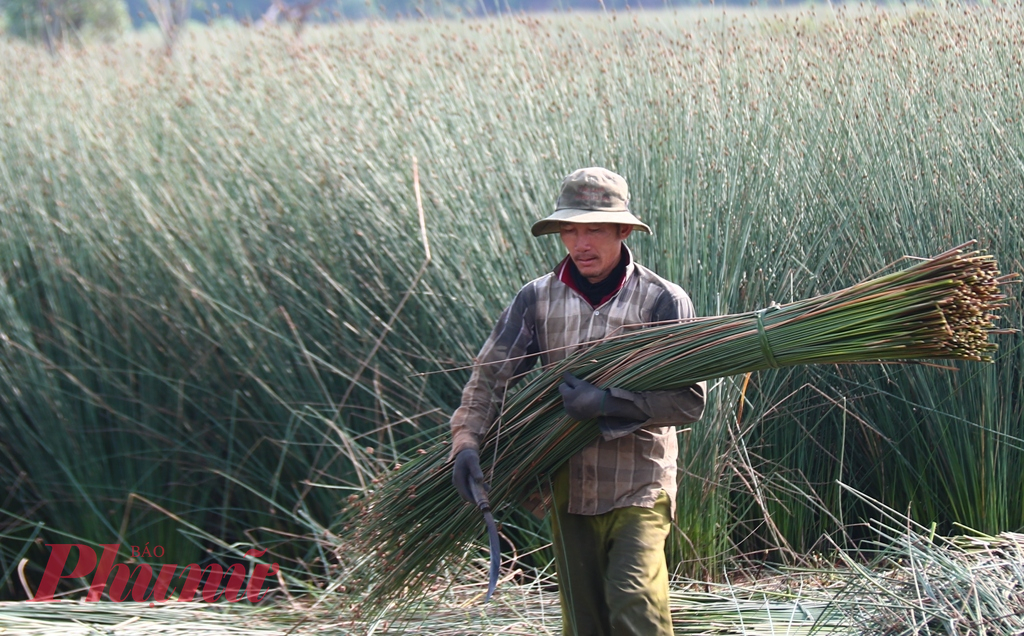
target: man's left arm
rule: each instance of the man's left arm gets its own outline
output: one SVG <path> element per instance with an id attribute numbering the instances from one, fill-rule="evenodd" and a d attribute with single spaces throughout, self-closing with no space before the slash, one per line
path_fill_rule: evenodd
<path id="1" fill-rule="evenodd" d="M 612 440 L 627 435 L 640 428 L 682 425 L 697 421 L 702 416 L 706 400 L 706 381 L 677 389 L 649 391 L 629 391 L 616 387 L 601 389 L 567 373 L 560 388 L 567 413 L 578 420 L 597 418 L 604 440 Z M 687 295 L 677 287 L 675 292 L 667 290 L 660 296 L 651 313 L 651 323 L 693 319 L 694 315 L 692 303 Z"/>
<path id="2" fill-rule="evenodd" d="M 640 428 L 681 425 L 697 421 L 703 415 L 706 393 L 706 383 L 702 382 L 673 390 L 641 391 L 629 391 L 616 387 L 601 389 L 566 372 L 559 388 L 567 414 L 580 421 L 596 419 L 605 440 L 612 440 L 627 435 Z"/>
<path id="3" fill-rule="evenodd" d="M 674 390 L 669 390 L 638 392 L 629 392 L 614 387 L 609 390 L 611 397 L 630 400 L 649 418 L 641 423 L 640 427 L 656 427 L 691 423 L 700 419 L 704 410 L 706 399 L 706 382 L 699 383 Z M 692 302 L 688 295 L 677 287 L 677 292 L 667 291 L 660 296 L 651 313 L 651 322 L 656 323 L 691 320 L 696 316 Z M 610 439 L 607 432 L 605 438 Z"/>
<path id="4" fill-rule="evenodd" d="M 629 401 L 648 417 L 636 427 L 655 427 L 690 424 L 702 418 L 706 400 L 706 382 L 702 382 L 673 390 L 666 390 L 635 392 L 628 391 L 615 387 L 609 389 L 609 399 Z"/>

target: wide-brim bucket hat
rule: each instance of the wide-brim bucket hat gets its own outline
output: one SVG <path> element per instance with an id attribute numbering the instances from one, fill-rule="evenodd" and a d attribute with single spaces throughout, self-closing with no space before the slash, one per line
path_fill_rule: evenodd
<path id="1" fill-rule="evenodd" d="M 601 167 L 590 167 L 574 171 L 563 180 L 555 210 L 551 215 L 535 223 L 531 229 L 532 235 L 537 236 L 559 232 L 561 224 L 566 222 L 586 224 L 599 223 L 611 223 L 631 225 L 638 230 L 652 234 L 651 228 L 633 215 L 628 206 L 629 198 L 627 182 L 622 176 Z"/>

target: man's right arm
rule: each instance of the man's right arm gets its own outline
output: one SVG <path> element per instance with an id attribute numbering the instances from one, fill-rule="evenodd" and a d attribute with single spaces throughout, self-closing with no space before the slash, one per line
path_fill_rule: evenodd
<path id="1" fill-rule="evenodd" d="M 499 413 L 507 388 L 533 366 L 539 352 L 534 319 L 535 292 L 532 284 L 528 284 L 518 294 L 510 306 L 504 310 L 492 332 L 477 356 L 469 382 L 464 387 L 461 404 L 450 419 L 453 443 L 450 459 L 466 448 L 478 449 L 489 427 Z"/>

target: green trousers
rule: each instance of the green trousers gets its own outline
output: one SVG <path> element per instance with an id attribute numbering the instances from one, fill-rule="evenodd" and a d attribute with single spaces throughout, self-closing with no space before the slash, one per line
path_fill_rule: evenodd
<path id="1" fill-rule="evenodd" d="M 601 515 L 577 515 L 568 513 L 569 472 L 567 464 L 555 474 L 553 490 L 552 530 L 563 622 L 563 636 L 669 636 L 673 634 L 668 599 L 668 574 L 664 548 L 670 525 L 670 502 L 664 491 L 653 508 L 631 507 L 620 508 Z"/>

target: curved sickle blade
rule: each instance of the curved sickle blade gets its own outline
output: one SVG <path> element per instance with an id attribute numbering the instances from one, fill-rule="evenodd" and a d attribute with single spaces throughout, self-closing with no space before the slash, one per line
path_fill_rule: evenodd
<path id="1" fill-rule="evenodd" d="M 490 600 L 495 589 L 500 571 L 500 550 L 499 537 L 491 509 L 485 486 L 473 478 L 470 483 L 471 491 L 476 504 L 482 513 L 487 527 L 489 536 L 490 556 L 489 586 L 485 602 Z"/>
<path id="2" fill-rule="evenodd" d="M 485 603 L 490 600 L 496 587 L 500 571 L 500 548 L 499 537 L 494 519 L 492 515 L 489 511 L 485 511 L 483 515 L 489 534 L 490 556 L 489 585 Z"/>

